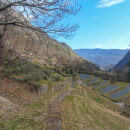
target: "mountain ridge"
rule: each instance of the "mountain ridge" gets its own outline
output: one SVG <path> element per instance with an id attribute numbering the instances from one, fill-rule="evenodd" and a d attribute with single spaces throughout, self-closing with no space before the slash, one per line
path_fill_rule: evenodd
<path id="1" fill-rule="evenodd" d="M 115 65 L 115 68 L 124 68 L 129 61 L 130 63 L 130 51 L 128 51 L 126 55 Z"/>
<path id="2" fill-rule="evenodd" d="M 126 53 L 127 53 L 128 49 L 104 49 L 96 48 L 94 49 L 74 49 L 74 52 L 78 55 L 86 59 L 87 59 L 92 62 L 101 67 L 105 68 L 109 66 L 113 65 L 113 66 L 121 60 Z"/>

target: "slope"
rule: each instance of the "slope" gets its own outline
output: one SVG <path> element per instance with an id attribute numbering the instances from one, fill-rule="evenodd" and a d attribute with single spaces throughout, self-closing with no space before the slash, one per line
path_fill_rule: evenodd
<path id="1" fill-rule="evenodd" d="M 116 68 L 124 68 L 129 61 L 130 63 L 130 51 L 128 51 L 126 55 L 119 61 L 120 62 L 116 64 L 115 67 Z"/>
<path id="2" fill-rule="evenodd" d="M 28 61 L 39 65 L 43 65 L 47 66 L 51 65 L 56 66 L 66 66 L 77 70 L 78 69 L 82 70 L 89 71 L 99 70 L 99 68 L 94 64 L 78 56 L 74 53 L 70 47 L 64 43 L 61 43 L 50 37 L 45 33 L 41 33 L 41 31 L 38 31 L 26 28 L 19 27 L 14 25 L 9 25 L 11 26 L 7 26 L 5 36 L 4 34 L 3 42 L 1 37 L 0 49 L 1 53 L 0 52 L 0 57 L 5 60 L 12 60 L 16 58 L 21 58 Z M 20 15 L 20 16 L 16 13 L 15 12 L 11 14 L 16 16 L 15 17 L 21 21 L 21 20 L 25 19 L 24 17 Z M 2 27 L 4 26 L 0 26 L 0 29 L 4 28 Z M 3 14 L 1 14 L 1 18 Z"/>
<path id="3" fill-rule="evenodd" d="M 62 117 L 63 124 L 63 128 L 67 130 L 87 130 L 85 129 L 92 130 L 105 130 L 103 129 L 110 130 L 129 130 L 130 126 L 130 120 L 127 118 L 119 114 L 116 109 L 117 109 L 116 105 L 113 104 L 109 101 L 100 96 L 96 93 L 92 91 L 87 88 L 85 91 L 84 87 L 82 91 L 82 88 L 81 90 L 84 94 L 85 95 L 79 94 L 81 95 L 75 94 L 71 96 L 68 96 L 65 100 L 62 105 L 63 112 Z"/>
<path id="4" fill-rule="evenodd" d="M 87 130 L 85 129 L 92 130 L 92 129 L 97 130 L 99 129 L 104 130 L 104 129 L 108 130 L 112 129 L 113 130 L 129 130 L 130 126 L 130 119 L 121 115 L 123 111 L 120 107 L 119 107 L 114 103 L 102 96 L 96 91 L 93 90 L 85 85 L 81 85 L 81 80 L 77 78 L 74 82 L 76 82 L 75 86 L 71 83 L 73 83 L 72 77 L 68 77 L 62 84 L 66 84 L 65 86 L 60 84 L 62 83 L 61 82 L 57 82 L 57 84 L 54 84 L 54 81 L 49 81 L 48 84 L 49 88 L 47 89 L 46 93 L 40 94 L 26 90 L 22 88 L 21 89 L 20 91 L 24 91 L 26 94 L 26 98 L 30 100 L 26 103 L 24 99 L 23 102 L 19 103 L 19 100 L 15 100 L 15 105 L 17 105 L 19 109 L 18 110 L 12 109 L 12 113 L 14 114 L 8 115 L 10 112 L 10 110 L 6 116 L 4 112 L 0 119 L 0 128 L 1 130 L 10 129 L 22 129 L 20 130 L 26 129 L 39 130 L 46 129 L 44 130 L 58 129 L 63 128 L 61 129 L 70 130 Z M 3 86 L 5 84 L 1 83 L 1 88 L 6 89 L 8 88 L 9 92 L 12 96 L 13 97 L 20 95 L 21 100 L 24 96 L 20 93 L 15 91 L 15 93 L 9 89 L 11 88 L 12 87 Z M 14 101 L 10 97 L 6 96 L 6 100 L 9 100 L 13 105 Z M 16 89 L 14 84 L 11 89 Z M 22 85 L 24 86 L 26 85 L 22 84 L 19 87 Z M 31 96 L 33 98 L 30 98 L 30 94 Z M 19 85 L 19 83 L 16 84 Z"/>

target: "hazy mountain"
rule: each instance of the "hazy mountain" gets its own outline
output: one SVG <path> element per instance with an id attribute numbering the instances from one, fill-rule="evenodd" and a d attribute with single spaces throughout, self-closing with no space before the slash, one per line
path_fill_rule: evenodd
<path id="1" fill-rule="evenodd" d="M 126 50 L 114 49 L 74 49 L 74 50 L 76 53 L 78 55 L 86 59 L 87 59 L 101 67 L 105 68 L 109 66 L 116 65 L 124 56 L 128 51 L 126 48 Z"/>
<path id="2" fill-rule="evenodd" d="M 128 51 L 126 55 L 125 55 L 123 59 L 120 60 L 118 64 L 116 64 L 115 68 L 124 68 L 127 63 L 130 62 L 130 51 Z"/>

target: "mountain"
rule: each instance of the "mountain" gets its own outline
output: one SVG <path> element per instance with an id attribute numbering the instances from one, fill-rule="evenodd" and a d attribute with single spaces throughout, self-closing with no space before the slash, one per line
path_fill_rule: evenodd
<path id="1" fill-rule="evenodd" d="M 119 62 L 124 56 L 128 51 L 126 48 L 126 50 L 114 49 L 74 49 L 74 52 L 78 55 L 84 58 L 89 60 L 102 68 L 102 67 L 105 68 L 111 66 L 113 66 Z"/>
<path id="2" fill-rule="evenodd" d="M 86 60 L 82 58 L 75 54 L 69 46 L 65 43 L 58 42 L 58 41 L 50 37 L 45 33 L 41 33 L 40 29 L 39 31 L 38 31 L 31 29 L 26 28 L 22 28 L 17 26 L 9 25 L 11 26 L 7 26 L 6 32 L 4 38 L 4 43 L 0 44 L 0 45 L 4 45 L 1 48 L 1 53 L 0 55 L 2 59 L 9 60 L 13 60 L 17 58 L 20 58 L 39 65 L 50 66 L 50 65 L 55 66 L 64 66 L 72 68 L 76 70 L 81 70 L 90 71 L 99 70 L 99 67 L 89 61 Z M 22 20 L 24 21 L 25 18 L 24 17 L 20 15 L 20 16 L 16 13 L 11 14 L 16 16 L 15 17 L 21 21 Z M 2 26 L 0 26 L 0 29 L 2 29 Z M 0 15 L 1 17 L 3 14 Z"/>
<path id="3" fill-rule="evenodd" d="M 128 51 L 126 55 L 125 54 L 124 58 L 119 61 L 115 66 L 115 68 L 124 68 L 129 61 L 130 63 L 130 51 Z"/>

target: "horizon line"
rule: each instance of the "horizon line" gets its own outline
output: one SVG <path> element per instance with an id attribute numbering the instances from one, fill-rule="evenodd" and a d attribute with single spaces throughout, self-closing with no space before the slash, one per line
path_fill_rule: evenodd
<path id="1" fill-rule="evenodd" d="M 87 49 L 101 49 L 108 50 L 106 49 L 117 50 L 130 50 L 129 48 L 72 48 L 72 50 Z"/>

